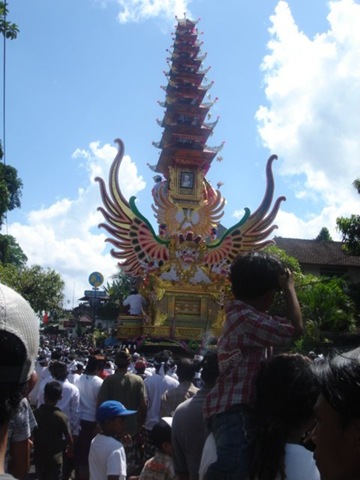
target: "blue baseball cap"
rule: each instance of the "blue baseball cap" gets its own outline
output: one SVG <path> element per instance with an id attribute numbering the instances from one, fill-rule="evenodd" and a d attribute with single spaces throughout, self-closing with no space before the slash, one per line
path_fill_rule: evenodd
<path id="1" fill-rule="evenodd" d="M 122 416 L 126 416 L 138 413 L 136 410 L 130 410 L 126 409 L 124 405 L 117 401 L 109 400 L 111 401 L 106 401 L 99 405 L 96 412 L 96 419 L 98 423 L 102 423 L 111 418 Z"/>

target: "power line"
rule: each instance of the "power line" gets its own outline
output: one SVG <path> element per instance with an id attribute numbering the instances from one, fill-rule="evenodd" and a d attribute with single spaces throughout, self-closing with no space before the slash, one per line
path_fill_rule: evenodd
<path id="1" fill-rule="evenodd" d="M 3 90 L 2 94 L 3 98 L 2 105 L 2 109 L 3 131 L 2 139 L 3 161 L 4 165 L 6 165 L 6 22 L 7 18 L 6 16 L 7 8 L 7 4 L 6 0 L 4 2 L 4 20 L 3 43 Z"/>
<path id="2" fill-rule="evenodd" d="M 2 113 L 3 127 L 2 144 L 2 148 L 3 158 L 2 158 L 4 166 L 6 167 L 6 38 L 7 4 L 6 0 L 3 2 L 4 8 L 4 13 L 3 17 L 4 21 L 3 42 L 3 86 L 2 97 L 3 95 L 2 104 Z M 6 235 L 8 235 L 8 225 L 7 210 L 4 213 L 4 223 L 6 231 Z"/>

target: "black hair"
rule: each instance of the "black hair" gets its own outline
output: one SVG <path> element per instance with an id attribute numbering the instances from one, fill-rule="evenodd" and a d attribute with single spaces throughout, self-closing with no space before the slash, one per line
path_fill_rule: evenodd
<path id="1" fill-rule="evenodd" d="M 95 357 L 97 356 L 92 355 L 88 357 L 88 360 L 85 369 L 85 374 L 90 374 L 90 375 L 94 373 L 99 369 L 103 369 L 105 366 L 106 360 L 104 359 L 99 359 Z"/>
<path id="2" fill-rule="evenodd" d="M 26 360 L 26 349 L 21 339 L 12 333 L 5 331 L 0 331 L 0 371 L 5 370 L 18 371 L 18 375 L 16 374 L 13 379 L 0 379 L 0 425 L 6 424 L 15 413 L 24 395 L 27 382 L 23 383 L 19 383 L 19 378 Z"/>
<path id="3" fill-rule="evenodd" d="M 188 381 L 194 380 L 193 379 L 195 374 L 196 368 L 196 366 L 192 360 L 188 358 L 183 358 L 176 362 L 177 368 L 176 372 L 179 380 L 179 382 Z"/>
<path id="4" fill-rule="evenodd" d="M 355 418 L 360 418 L 360 347 L 349 352 L 344 353 L 316 366 L 316 371 L 319 380 L 321 392 L 327 401 L 336 411 L 339 415 L 342 423 L 344 427 L 348 425 L 351 420 Z"/>
<path id="5" fill-rule="evenodd" d="M 50 381 L 45 385 L 44 390 L 44 396 L 49 400 L 53 402 L 57 402 L 61 398 L 62 394 L 62 385 L 57 381 Z"/>
<path id="6" fill-rule="evenodd" d="M 215 382 L 215 381 L 219 375 L 219 369 L 217 352 L 216 350 L 212 351 L 206 352 L 201 363 L 201 378 L 205 384 Z"/>
<path id="7" fill-rule="evenodd" d="M 173 360 L 171 351 L 167 350 L 165 350 L 158 352 L 154 357 L 154 366 L 157 374 L 158 373 L 159 373 L 162 365 L 164 369 L 165 374 L 173 365 Z"/>
<path id="8" fill-rule="evenodd" d="M 63 381 L 67 378 L 68 374 L 68 370 L 67 365 L 63 362 L 59 361 L 55 361 L 50 364 L 49 369 L 49 370 L 51 374 L 54 379 L 59 381 Z"/>
<path id="9" fill-rule="evenodd" d="M 129 352 L 125 350 L 121 350 L 117 352 L 115 356 L 115 363 L 118 368 L 124 368 L 131 364 L 131 356 Z"/>
<path id="10" fill-rule="evenodd" d="M 236 299 L 242 300 L 255 298 L 260 296 L 271 290 L 280 290 L 278 279 L 279 274 L 284 274 L 286 271 L 285 266 L 279 258 L 266 252 L 251 252 L 239 255 L 235 258 L 230 268 L 230 279 L 232 287 L 232 291 Z"/>
<path id="11" fill-rule="evenodd" d="M 55 361 L 57 360 L 61 360 L 62 356 L 62 352 L 59 350 L 53 350 L 51 353 L 51 359 Z"/>
<path id="12" fill-rule="evenodd" d="M 171 427 L 165 420 L 161 419 L 154 425 L 150 433 L 150 438 L 153 444 L 156 448 L 161 450 L 162 448 L 162 443 L 167 442 L 171 443 Z"/>
<path id="13" fill-rule="evenodd" d="M 299 354 L 280 354 L 264 362 L 256 379 L 256 413 L 258 421 L 258 432 L 255 444 L 255 452 L 251 478 L 259 480 L 274 480 L 279 474 L 281 480 L 285 480 L 285 445 L 291 431 L 304 425 L 313 418 L 313 409 L 320 391 L 318 381 L 309 359 Z"/>

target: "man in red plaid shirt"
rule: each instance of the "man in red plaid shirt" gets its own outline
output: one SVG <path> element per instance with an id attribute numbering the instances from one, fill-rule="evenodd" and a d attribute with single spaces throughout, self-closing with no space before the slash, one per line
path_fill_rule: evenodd
<path id="1" fill-rule="evenodd" d="M 268 347 L 289 345 L 294 337 L 301 336 L 303 329 L 302 315 L 295 290 L 293 277 L 278 258 L 265 252 L 251 252 L 235 259 L 230 270 L 230 278 L 235 299 L 227 303 L 224 328 L 217 345 L 220 374 L 215 386 L 208 395 L 205 404 L 205 414 L 209 427 L 215 438 L 217 454 L 217 461 L 210 466 L 205 476 L 206 480 L 245 480 L 248 476 L 251 459 L 251 438 L 254 427 L 253 405 L 255 392 L 255 380 Z M 279 290 L 283 291 L 287 309 L 285 318 L 271 316 L 266 313 L 273 301 L 275 293 Z"/>

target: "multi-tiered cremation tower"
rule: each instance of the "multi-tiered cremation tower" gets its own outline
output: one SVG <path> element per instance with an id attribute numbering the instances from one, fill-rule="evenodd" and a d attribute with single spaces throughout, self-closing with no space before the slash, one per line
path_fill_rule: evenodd
<path id="1" fill-rule="evenodd" d="M 266 169 L 267 185 L 263 201 L 253 214 L 246 207 L 242 219 L 229 229 L 219 228 L 225 202 L 219 190 L 210 185 L 205 176 L 222 146 L 208 147 L 207 142 L 217 122 L 207 122 L 210 117 L 209 111 L 214 102 L 210 100 L 209 90 L 212 85 L 205 77 L 208 70 L 203 65 L 206 56 L 201 53 L 196 22 L 185 18 L 178 20 L 173 44 L 168 61 L 170 68 L 165 74 L 169 81 L 165 89 L 165 101 L 159 104 L 165 108 L 163 120 L 158 122 L 163 129 L 161 141 L 153 144 L 161 150 L 158 163 L 149 167 L 156 173 L 154 177 L 155 184 L 152 188 L 153 208 L 158 225 L 157 234 L 149 222 L 138 210 L 133 196 L 129 201 L 123 196 L 118 182 L 119 170 L 124 152 L 122 140 L 117 140 L 119 151 L 110 169 L 108 193 L 104 181 L 98 178 L 104 206 L 99 208 L 107 222 L 100 225 L 111 235 L 107 240 L 115 247 L 111 252 L 124 272 L 141 280 L 141 288 L 149 306 L 142 317 L 123 316 L 119 329 L 119 338 L 126 339 L 153 337 L 170 338 L 187 342 L 193 341 L 201 342 L 212 336 L 218 336 L 222 329 L 224 303 L 230 294 L 227 276 L 228 268 L 235 256 L 243 252 L 261 249 L 273 242 L 267 238 L 276 227 L 273 222 L 284 197 L 277 198 L 272 207 L 274 183 L 271 167 L 276 155 L 269 158 Z"/>

